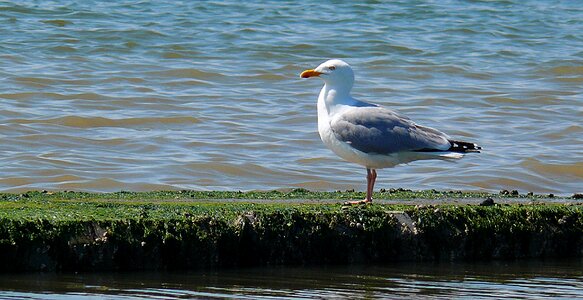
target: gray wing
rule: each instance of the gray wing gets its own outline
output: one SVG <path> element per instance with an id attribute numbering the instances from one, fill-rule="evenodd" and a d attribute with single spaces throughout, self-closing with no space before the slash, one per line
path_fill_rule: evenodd
<path id="1" fill-rule="evenodd" d="M 406 117 L 402 116 L 391 110 L 380 107 L 353 107 L 344 112 L 332 120 L 330 125 L 333 132 L 338 139 L 365 153 L 370 153 L 387 154 L 404 151 L 444 151 L 449 149 L 451 145 L 447 135 L 435 129 L 418 125 Z"/>

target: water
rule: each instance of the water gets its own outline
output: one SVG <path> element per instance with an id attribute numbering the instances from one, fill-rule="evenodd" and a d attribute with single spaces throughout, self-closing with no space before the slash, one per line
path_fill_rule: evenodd
<path id="1" fill-rule="evenodd" d="M 492 298 L 533 299 L 552 298 L 573 299 L 583 297 L 583 263 L 579 260 L 536 262 L 530 261 L 466 264 L 405 263 L 383 266 L 317 267 L 279 267 L 181 273 L 132 273 L 102 274 L 22 274 L 0 275 L 0 299 L 183 299 L 190 298 L 217 299 L 419 299 L 479 299 Z"/>
<path id="2" fill-rule="evenodd" d="M 219 190 L 264 190 L 299 187 L 318 190 L 365 189 L 364 169 L 342 161 L 320 143 L 316 128 L 316 97 L 322 83 L 318 80 L 299 80 L 299 73 L 329 58 L 342 58 L 352 64 L 356 72 L 355 97 L 397 109 L 424 125 L 436 127 L 455 137 L 478 142 L 486 151 L 456 162 L 420 161 L 379 172 L 378 188 L 449 189 L 496 191 L 502 189 L 571 195 L 582 190 L 583 170 L 583 9 L 578 1 L 403 1 L 356 3 L 340 3 L 332 1 L 114 1 L 61 1 L 0 1 L 0 191 L 21 191 L 33 189 L 99 191 L 178 189 Z"/>

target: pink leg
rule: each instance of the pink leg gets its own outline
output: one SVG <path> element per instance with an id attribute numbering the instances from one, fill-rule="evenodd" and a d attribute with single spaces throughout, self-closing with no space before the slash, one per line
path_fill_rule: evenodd
<path id="1" fill-rule="evenodd" d="M 353 205 L 356 204 L 361 204 L 372 203 L 372 196 L 374 188 L 374 186 L 377 176 L 376 170 L 367 168 L 367 194 L 365 199 L 363 200 L 346 202 L 345 204 Z"/>
<path id="2" fill-rule="evenodd" d="M 367 202 L 372 202 L 372 196 L 374 189 L 375 182 L 377 177 L 377 174 L 375 169 L 368 169 L 367 167 L 367 195 L 364 201 Z"/>

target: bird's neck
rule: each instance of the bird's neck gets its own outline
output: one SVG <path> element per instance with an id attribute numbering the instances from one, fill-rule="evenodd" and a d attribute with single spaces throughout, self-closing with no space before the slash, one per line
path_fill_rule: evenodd
<path id="1" fill-rule="evenodd" d="M 317 105 L 318 115 L 318 128 L 320 136 L 324 140 L 328 133 L 329 133 L 330 123 L 335 113 L 339 112 L 344 107 L 352 105 L 356 100 L 350 96 L 350 90 L 337 89 L 326 84 L 325 85 L 320 92 Z"/>
<path id="2" fill-rule="evenodd" d="M 350 89 L 343 88 L 330 85 L 327 82 L 322 89 L 319 96 L 318 101 L 319 109 L 324 107 L 329 115 L 337 105 L 352 105 L 356 101 L 350 94 Z"/>

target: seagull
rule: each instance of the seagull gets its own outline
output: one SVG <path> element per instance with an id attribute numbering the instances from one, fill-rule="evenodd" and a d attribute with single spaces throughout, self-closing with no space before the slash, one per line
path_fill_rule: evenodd
<path id="1" fill-rule="evenodd" d="M 466 152 L 480 152 L 481 147 L 474 143 L 454 140 L 444 133 L 432 128 L 419 125 L 409 118 L 394 111 L 375 104 L 358 100 L 352 97 L 350 93 L 354 82 L 354 73 L 350 65 L 341 60 L 333 59 L 320 64 L 317 68 L 305 70 L 300 74 L 301 78 L 318 77 L 324 81 L 324 85 L 319 94 L 317 105 L 318 119 L 318 131 L 323 143 L 337 155 L 347 161 L 364 166 L 367 171 L 367 186 L 366 199 L 359 201 L 352 201 L 347 204 L 363 204 L 372 202 L 372 196 L 377 175 L 376 169 L 388 168 L 417 160 L 430 159 L 457 159 L 463 157 Z"/>

